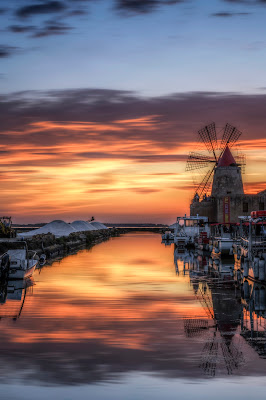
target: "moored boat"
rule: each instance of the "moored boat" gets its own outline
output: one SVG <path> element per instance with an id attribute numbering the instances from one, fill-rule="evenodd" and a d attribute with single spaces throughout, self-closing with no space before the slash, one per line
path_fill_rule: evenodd
<path id="1" fill-rule="evenodd" d="M 198 244 L 199 237 L 204 237 L 205 244 L 207 244 L 209 237 L 210 232 L 208 222 L 208 217 L 196 215 L 197 216 L 186 216 L 186 213 L 184 217 L 177 217 L 177 221 L 175 225 L 174 239 L 174 243 L 178 246 L 181 241 L 182 245 L 185 241 L 185 245 L 193 245 Z"/>
<path id="2" fill-rule="evenodd" d="M 170 241 L 174 239 L 174 234 L 170 231 L 165 231 L 162 235 L 162 240 L 166 241 Z"/>
<path id="3" fill-rule="evenodd" d="M 1 276 L 8 276 L 8 279 L 24 279 L 30 277 L 33 273 L 38 263 L 38 258 L 35 251 L 29 251 L 26 242 L 16 242 L 15 248 L 9 250 L 0 257 L 1 267 Z"/>

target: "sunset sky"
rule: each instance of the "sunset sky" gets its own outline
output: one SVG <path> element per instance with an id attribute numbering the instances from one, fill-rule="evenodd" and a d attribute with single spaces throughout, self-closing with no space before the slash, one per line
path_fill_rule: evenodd
<path id="1" fill-rule="evenodd" d="M 266 2 L 262 0 L 52 0 L 0 0 L 1 37 L 0 42 L 0 166 L 1 214 L 11 214 L 15 223 L 48 222 L 53 219 L 63 219 L 68 222 L 77 219 L 88 219 L 92 215 L 105 222 L 173 222 L 176 216 L 189 211 L 189 203 L 193 190 L 193 178 L 185 169 L 188 152 L 198 149 L 196 132 L 203 126 L 215 120 L 218 133 L 228 121 L 243 132 L 239 146 L 248 159 L 244 181 L 246 193 L 255 193 L 266 188 L 265 169 L 266 129 Z"/>

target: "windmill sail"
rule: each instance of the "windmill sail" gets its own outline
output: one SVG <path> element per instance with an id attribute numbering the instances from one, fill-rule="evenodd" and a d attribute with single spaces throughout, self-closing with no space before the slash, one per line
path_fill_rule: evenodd
<path id="1" fill-rule="evenodd" d="M 211 157 L 200 153 L 190 152 L 187 162 L 186 169 L 186 171 L 190 171 L 203 168 L 208 167 L 210 163 L 215 162 Z"/>
<path id="2" fill-rule="evenodd" d="M 238 129 L 227 123 L 224 129 L 223 138 L 222 136 L 221 144 L 222 154 L 226 147 L 230 147 L 229 148 L 233 147 L 236 142 L 242 134 L 242 132 L 238 130 Z"/>
<path id="3" fill-rule="evenodd" d="M 212 123 L 206 126 L 202 129 L 198 131 L 200 137 L 202 141 L 205 145 L 207 149 L 211 154 L 212 152 L 216 161 L 217 159 L 215 151 L 217 148 L 217 137 L 216 132 L 215 123 Z"/>
<path id="4" fill-rule="evenodd" d="M 212 181 L 212 176 L 214 171 L 215 165 L 213 168 L 208 171 L 201 182 L 196 189 L 195 193 L 196 193 L 199 195 L 200 199 L 203 195 L 208 193 L 211 187 Z"/>

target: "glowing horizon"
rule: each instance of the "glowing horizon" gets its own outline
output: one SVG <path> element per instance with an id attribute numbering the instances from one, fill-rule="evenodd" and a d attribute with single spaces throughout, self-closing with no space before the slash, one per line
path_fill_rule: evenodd
<path id="1" fill-rule="evenodd" d="M 189 206 L 195 187 L 191 174 L 185 171 L 186 158 L 190 151 L 198 147 L 197 136 L 190 127 L 191 121 L 183 120 L 183 132 L 177 127 L 175 116 L 167 120 L 163 114 L 147 114 L 125 119 L 121 118 L 107 121 L 75 120 L 62 121 L 42 120 L 27 123 L 22 126 L 13 127 L 2 132 L 3 141 L 0 147 L 1 155 L 2 213 L 12 215 L 15 223 L 29 223 L 48 222 L 54 219 L 62 219 L 68 222 L 78 219 L 88 220 L 91 215 L 105 222 L 138 222 L 168 223 L 173 222 L 177 216 L 189 212 Z M 266 188 L 263 173 L 266 141 L 257 134 L 257 138 L 251 138 L 247 135 L 243 134 L 239 143 L 241 149 L 246 153 L 247 159 L 246 173 L 243 177 L 245 193 L 256 193 Z M 166 141 L 162 132 L 167 132 Z"/>

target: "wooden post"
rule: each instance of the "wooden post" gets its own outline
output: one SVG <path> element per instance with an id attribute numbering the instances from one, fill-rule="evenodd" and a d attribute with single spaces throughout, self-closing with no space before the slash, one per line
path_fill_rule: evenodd
<path id="1" fill-rule="evenodd" d="M 249 220 L 249 235 L 248 250 L 248 257 L 250 261 L 252 259 L 251 255 L 252 257 L 252 220 Z"/>

